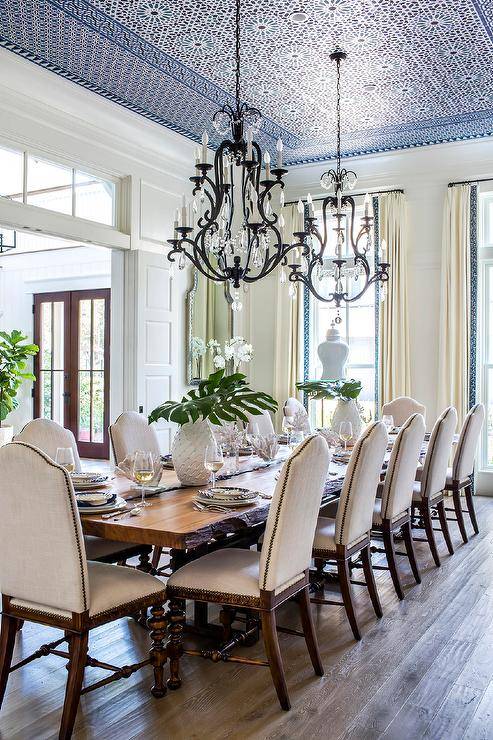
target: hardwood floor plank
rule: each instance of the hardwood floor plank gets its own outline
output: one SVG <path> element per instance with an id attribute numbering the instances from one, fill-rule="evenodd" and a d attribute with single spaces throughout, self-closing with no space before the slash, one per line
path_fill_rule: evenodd
<path id="1" fill-rule="evenodd" d="M 435 569 L 426 543 L 416 543 L 424 582 L 416 587 L 404 557 L 400 565 L 407 598 L 398 602 L 388 572 L 378 572 L 377 584 L 384 611 L 383 620 L 376 620 L 365 588 L 355 587 L 355 600 L 363 636 L 361 643 L 354 642 L 342 607 L 317 606 L 313 612 L 326 674 L 321 678 L 314 676 L 303 638 L 280 634 L 280 643 L 292 705 L 291 713 L 280 711 L 268 669 L 228 663 L 216 665 L 197 658 L 185 657 L 182 662 L 183 686 L 158 701 L 151 697 L 152 672 L 146 668 L 126 680 L 116 682 L 82 698 L 74 730 L 76 740 L 127 740 L 167 738 L 174 740 L 197 740 L 205 735 L 212 740 L 303 737 L 353 740 L 396 737 L 476 740 L 493 736 L 493 588 L 490 581 L 493 568 L 493 499 L 475 499 L 482 532 L 461 546 L 458 532 L 452 531 L 456 553 L 450 558 L 439 540 L 443 566 Z M 62 659 L 44 658 L 11 675 L 0 717 L 0 738 L 8 740 L 37 740 L 57 737 L 67 673 Z M 148 634 L 130 619 L 93 631 L 89 654 L 120 666 L 142 658 L 148 651 Z M 59 635 L 56 631 L 27 624 L 16 640 L 16 661 Z M 279 623 L 299 630 L 298 608 L 289 603 L 280 612 Z M 262 643 L 236 652 L 263 659 Z M 101 671 L 88 670 L 87 683 L 102 675 Z"/>

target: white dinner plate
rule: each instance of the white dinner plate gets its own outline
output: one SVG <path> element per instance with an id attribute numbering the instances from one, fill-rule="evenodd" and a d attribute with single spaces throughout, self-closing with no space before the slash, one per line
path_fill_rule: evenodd
<path id="1" fill-rule="evenodd" d="M 123 510 L 127 506 L 127 502 L 122 498 L 117 496 L 116 500 L 112 503 L 106 504 L 99 506 L 90 506 L 78 507 L 80 515 L 88 514 L 93 515 L 93 514 L 104 513 Z"/>
<path id="2" fill-rule="evenodd" d="M 75 482 L 73 483 L 74 489 L 77 492 L 90 491 L 98 489 L 104 490 L 109 485 L 105 482 L 100 482 L 93 482 L 83 483 Z"/>

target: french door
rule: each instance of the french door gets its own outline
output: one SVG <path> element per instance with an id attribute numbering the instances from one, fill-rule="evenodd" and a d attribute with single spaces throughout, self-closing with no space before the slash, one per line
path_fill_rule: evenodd
<path id="1" fill-rule="evenodd" d="M 73 432 L 76 439 L 80 456 L 107 459 L 109 455 L 108 427 L 109 423 L 110 297 L 110 289 L 34 294 L 34 340 L 41 349 L 35 360 L 34 417 L 53 419 Z"/>

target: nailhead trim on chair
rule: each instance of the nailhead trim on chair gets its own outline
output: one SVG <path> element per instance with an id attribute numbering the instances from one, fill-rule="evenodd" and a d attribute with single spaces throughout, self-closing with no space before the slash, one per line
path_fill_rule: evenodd
<path id="1" fill-rule="evenodd" d="M 349 503 L 351 496 L 351 491 L 353 483 L 354 475 L 363 447 L 365 443 L 371 435 L 376 426 L 373 426 L 367 431 L 365 436 L 361 438 L 360 443 L 353 467 L 351 473 L 351 477 L 349 482 L 348 491 L 345 502 L 343 512 L 338 544 L 342 544 L 342 540 L 344 531 L 344 527 Z"/>
<path id="2" fill-rule="evenodd" d="M 162 595 L 163 599 L 163 604 L 166 599 L 166 593 L 165 589 L 159 589 L 158 591 L 152 592 L 133 600 L 119 604 L 115 605 L 108 609 L 99 612 L 89 616 L 90 620 L 92 620 L 107 614 L 110 614 L 116 610 L 127 609 L 130 614 L 134 606 L 138 607 L 144 599 L 151 597 L 156 596 Z"/>
<path id="3" fill-rule="evenodd" d="M 465 439 L 466 439 L 469 426 L 471 423 L 475 412 L 479 405 L 480 404 L 476 404 L 470 411 L 467 416 L 466 422 L 464 427 L 461 433 L 461 437 L 459 446 L 453 462 L 452 477 L 454 479 L 455 470 L 459 467 L 460 461 L 463 451 Z"/>
<path id="4" fill-rule="evenodd" d="M 391 490 L 395 472 L 399 458 L 400 451 L 406 431 L 417 414 L 413 414 L 405 423 L 401 430 L 401 433 L 399 437 L 399 442 L 394 459 L 393 464 L 392 470 L 390 472 L 389 485 L 389 491 Z M 382 518 L 388 518 L 388 509 L 390 501 L 390 496 L 387 496 L 385 511 L 381 513 Z M 386 475 L 389 475 L 389 471 L 388 470 Z"/>
<path id="5" fill-rule="evenodd" d="M 66 616 L 62 614 L 58 614 L 47 610 L 46 611 L 23 606 L 14 604 L 11 604 L 11 609 L 15 611 L 16 609 L 20 611 L 29 613 L 35 615 L 46 617 L 46 616 L 55 618 L 61 620 L 71 622 L 72 620 L 72 616 Z"/>
<path id="6" fill-rule="evenodd" d="M 266 565 L 263 578 L 263 583 L 262 588 L 265 590 L 271 558 L 274 541 L 277 531 L 283 501 L 292 463 L 317 435 L 311 435 L 298 449 L 296 453 L 289 458 L 286 464 L 286 473 L 284 479 L 278 506 L 271 538 L 269 543 L 266 561 Z"/>
<path id="7" fill-rule="evenodd" d="M 260 606 L 260 597 L 253 595 L 245 595 L 214 591 L 205 589 L 199 589 L 188 587 L 182 587 L 178 586 L 174 587 L 172 585 L 167 588 L 167 593 L 168 597 L 185 598 L 190 600 L 209 601 L 220 603 L 226 602 L 241 606 L 249 606 L 256 607 Z"/>
<path id="8" fill-rule="evenodd" d="M 85 561 L 82 554 L 82 547 L 79 539 L 77 527 L 77 520 L 74 509 L 73 501 L 73 497 L 71 496 L 70 479 L 67 471 L 53 461 L 39 449 L 32 445 L 20 441 L 18 442 L 13 442 L 12 444 L 22 445 L 30 449 L 41 457 L 50 465 L 55 468 L 63 471 L 66 488 L 69 500 L 75 536 L 80 569 L 82 591 L 83 597 L 84 611 L 88 610 L 87 601 L 86 585 L 84 575 L 84 570 L 83 566 Z"/>
<path id="9" fill-rule="evenodd" d="M 442 415 L 440 419 L 439 426 L 433 439 L 433 445 L 430 452 L 428 448 L 427 456 L 427 460 L 432 458 L 433 453 L 441 426 L 444 422 L 450 412 L 451 406 Z M 420 488 L 420 492 L 421 498 L 425 498 L 422 492 L 426 489 L 428 481 L 429 473 L 429 463 L 426 472 L 426 481 L 424 486 L 422 481 Z"/>

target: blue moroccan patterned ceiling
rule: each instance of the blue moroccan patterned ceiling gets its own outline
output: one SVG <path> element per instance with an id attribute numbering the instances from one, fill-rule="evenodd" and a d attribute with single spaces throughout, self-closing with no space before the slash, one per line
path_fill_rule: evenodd
<path id="1" fill-rule="evenodd" d="M 278 135 L 283 136 L 287 163 L 315 161 L 332 156 L 334 151 L 335 70 L 328 57 L 337 44 L 349 54 L 343 69 L 343 153 L 368 153 L 485 136 L 493 134 L 493 0 L 292 0 L 242 0 L 242 98 L 262 111 L 264 117 L 259 142 L 273 152 Z M 233 60 L 234 0 L 5 0 L 0 0 L 0 45 L 80 85 L 195 140 L 207 127 L 213 143 L 219 141 L 211 125 L 212 114 L 234 93 Z M 304 11 L 308 17 L 303 24 L 295 24 L 290 17 L 293 11 Z"/>

